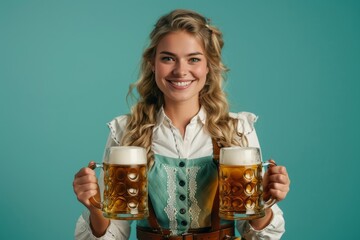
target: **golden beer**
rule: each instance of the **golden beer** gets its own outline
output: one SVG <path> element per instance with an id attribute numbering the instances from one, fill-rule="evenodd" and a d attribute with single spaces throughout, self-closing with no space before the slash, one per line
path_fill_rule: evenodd
<path id="1" fill-rule="evenodd" d="M 244 166 L 237 166 L 220 164 L 219 175 L 219 186 L 220 208 L 219 214 L 221 218 L 230 220 L 237 219 L 249 219 L 258 218 L 264 216 L 262 196 L 263 192 L 262 187 L 262 179 L 261 175 L 262 165 L 260 164 Z"/>
<path id="2" fill-rule="evenodd" d="M 147 203 L 148 199 L 147 176 L 147 169 L 145 164 L 139 165 L 125 165 L 107 164 L 103 163 L 104 175 L 104 192 L 102 210 L 105 217 L 117 219 L 142 219 L 148 217 L 148 210 Z"/>
<path id="3" fill-rule="evenodd" d="M 134 220 L 147 218 L 149 214 L 148 207 L 148 191 L 147 168 L 147 157 L 145 148 L 134 146 L 113 146 L 106 149 L 104 160 L 102 164 L 97 164 L 94 166 L 103 168 L 103 177 L 99 182 L 103 182 L 103 188 L 101 191 L 100 197 L 92 197 L 89 199 L 92 205 L 97 208 L 102 210 L 104 216 L 108 218 L 126 220 Z"/>
<path id="4" fill-rule="evenodd" d="M 263 197 L 262 174 L 263 166 L 273 164 L 268 162 L 263 163 L 261 159 L 261 153 L 259 148 L 253 147 L 225 147 L 220 149 L 219 183 L 219 216 L 224 219 L 230 220 L 251 219 L 259 218 L 265 216 L 265 209 L 270 207 L 277 201 L 271 197 L 267 202 L 264 202 Z"/>

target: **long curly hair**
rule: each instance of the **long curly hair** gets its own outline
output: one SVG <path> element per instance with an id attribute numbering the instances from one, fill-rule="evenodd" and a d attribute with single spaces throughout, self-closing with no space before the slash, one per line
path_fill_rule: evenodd
<path id="1" fill-rule="evenodd" d="M 127 95 L 132 95 L 134 89 L 136 88 L 138 95 L 137 103 L 132 107 L 128 120 L 125 133 L 121 143 L 123 145 L 128 145 L 141 146 L 147 148 L 148 162 L 150 165 L 154 159 L 154 155 L 151 148 L 153 128 L 156 123 L 156 117 L 158 112 L 164 103 L 164 98 L 163 94 L 157 86 L 152 68 L 152 63 L 156 53 L 156 49 L 159 43 L 164 36 L 169 33 L 179 31 L 185 31 L 191 34 L 198 39 L 203 45 L 208 65 L 209 70 L 204 88 L 200 92 L 199 97 L 200 103 L 207 115 L 205 128 L 211 137 L 217 141 L 219 145 L 223 146 L 246 145 L 246 139 L 244 135 L 237 132 L 237 121 L 229 116 L 229 108 L 226 96 L 223 90 L 223 84 L 227 70 L 221 59 L 221 52 L 224 44 L 221 32 L 214 26 L 210 25 L 209 20 L 196 12 L 188 10 L 177 9 L 161 17 L 150 34 L 150 41 L 149 45 L 145 50 L 142 57 L 139 80 L 134 84 L 130 85 L 129 94 Z"/>

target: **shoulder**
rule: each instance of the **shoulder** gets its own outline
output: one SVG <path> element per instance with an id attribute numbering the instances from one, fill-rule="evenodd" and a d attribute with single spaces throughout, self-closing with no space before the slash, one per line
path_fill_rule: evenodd
<path id="1" fill-rule="evenodd" d="M 125 129 L 129 115 L 123 115 L 116 117 L 109 122 L 108 121 L 107 125 L 109 128 L 111 137 L 115 142 L 119 144 L 125 130 Z"/>
<path id="2" fill-rule="evenodd" d="M 239 120 L 238 121 L 238 132 L 245 133 L 243 134 L 247 135 L 254 131 L 254 126 L 258 118 L 258 116 L 253 113 L 249 112 L 237 112 L 239 113 L 230 112 L 229 115 L 231 118 Z"/>

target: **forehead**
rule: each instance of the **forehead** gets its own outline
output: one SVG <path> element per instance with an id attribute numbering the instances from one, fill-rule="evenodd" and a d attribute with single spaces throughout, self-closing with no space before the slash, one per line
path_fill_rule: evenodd
<path id="1" fill-rule="evenodd" d="M 198 52 L 204 54 L 204 50 L 203 45 L 199 38 L 195 37 L 195 35 L 182 31 L 178 31 L 176 32 L 172 32 L 165 35 L 160 41 L 157 47 L 157 53 L 164 51 L 170 52 L 181 55 L 182 54 L 188 54 Z"/>

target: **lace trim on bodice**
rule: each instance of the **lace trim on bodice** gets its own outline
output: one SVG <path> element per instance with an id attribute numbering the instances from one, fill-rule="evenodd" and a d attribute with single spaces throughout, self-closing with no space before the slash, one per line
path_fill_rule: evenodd
<path id="1" fill-rule="evenodd" d="M 169 197 L 167 201 L 167 205 L 164 210 L 166 213 L 168 217 L 169 221 L 169 227 L 173 235 L 177 235 L 177 225 L 176 216 L 177 212 L 176 207 L 176 193 L 174 185 L 176 178 L 177 169 L 173 167 L 167 166 L 165 165 L 164 167 L 167 174 L 167 191 L 169 195 Z"/>
<path id="2" fill-rule="evenodd" d="M 198 170 L 199 172 L 200 167 L 195 167 L 187 169 L 189 178 L 189 190 L 188 188 L 189 193 L 190 205 L 189 212 L 192 220 L 191 223 L 191 228 L 199 228 L 200 226 L 199 221 L 199 217 L 201 209 L 200 208 L 198 204 L 198 202 L 195 195 L 197 192 L 197 181 L 196 181 Z"/>

